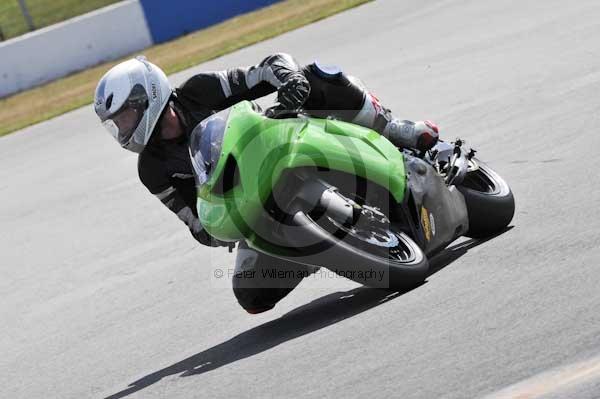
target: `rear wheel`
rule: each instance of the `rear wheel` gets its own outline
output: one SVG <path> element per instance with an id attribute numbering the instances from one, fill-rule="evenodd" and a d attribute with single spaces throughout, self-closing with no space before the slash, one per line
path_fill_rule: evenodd
<path id="1" fill-rule="evenodd" d="M 515 204 L 513 194 L 505 180 L 488 166 L 475 158 L 471 162 L 465 178 L 457 188 L 463 194 L 466 203 L 469 221 L 469 230 L 465 235 L 475 238 L 484 238 L 500 232 L 508 226 L 514 216 Z"/>

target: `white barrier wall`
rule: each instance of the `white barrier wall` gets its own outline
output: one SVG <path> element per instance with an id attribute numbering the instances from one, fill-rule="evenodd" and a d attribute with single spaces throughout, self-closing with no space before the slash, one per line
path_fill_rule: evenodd
<path id="1" fill-rule="evenodd" d="M 41 84 L 102 62 L 112 60 L 152 45 L 152 39 L 139 0 L 127 0 L 34 32 L 0 43 L 0 97 Z"/>

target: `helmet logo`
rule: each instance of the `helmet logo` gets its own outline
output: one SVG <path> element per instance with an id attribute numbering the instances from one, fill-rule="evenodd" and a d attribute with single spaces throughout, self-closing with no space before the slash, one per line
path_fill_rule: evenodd
<path id="1" fill-rule="evenodd" d="M 155 100 L 156 100 L 158 96 L 157 92 L 157 88 L 155 83 L 152 83 L 151 87 L 152 99 Z"/>

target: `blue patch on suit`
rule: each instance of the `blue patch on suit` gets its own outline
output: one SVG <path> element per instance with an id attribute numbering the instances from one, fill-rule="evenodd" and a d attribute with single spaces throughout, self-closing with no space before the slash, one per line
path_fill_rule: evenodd
<path id="1" fill-rule="evenodd" d="M 325 79 L 337 78 L 341 76 L 343 72 L 339 66 L 332 65 L 332 66 L 320 64 L 317 60 L 314 63 L 314 71 L 321 77 Z"/>

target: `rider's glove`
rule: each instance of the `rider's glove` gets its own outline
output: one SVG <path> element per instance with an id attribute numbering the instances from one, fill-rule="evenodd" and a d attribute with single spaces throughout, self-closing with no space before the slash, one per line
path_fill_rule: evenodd
<path id="1" fill-rule="evenodd" d="M 211 236 L 203 229 L 196 232 L 190 230 L 194 238 L 199 242 L 204 245 L 214 247 L 229 246 L 229 243 L 219 240 Z"/>
<path id="2" fill-rule="evenodd" d="M 308 80 L 301 74 L 295 74 L 287 80 L 278 90 L 278 101 L 282 107 L 288 110 L 297 110 L 303 105 L 308 98 L 311 90 Z"/>
<path id="3" fill-rule="evenodd" d="M 439 139 L 439 129 L 437 125 L 431 121 L 427 120 L 425 121 L 421 121 L 415 122 L 414 127 L 414 131 L 416 138 L 416 148 L 420 151 L 426 151 L 430 149 L 436 145 Z"/>

